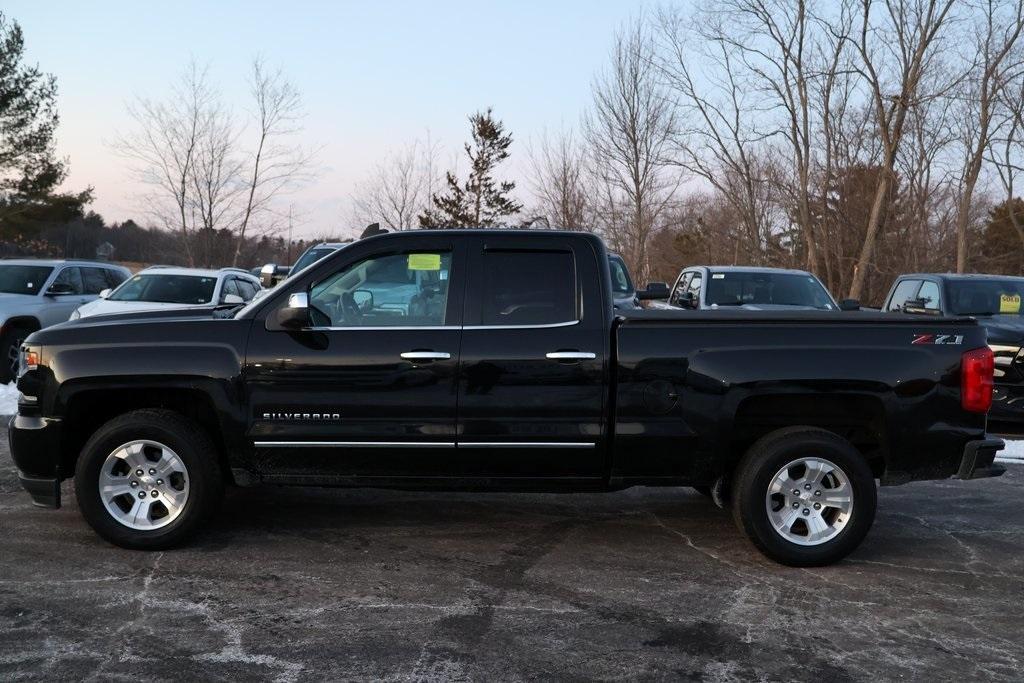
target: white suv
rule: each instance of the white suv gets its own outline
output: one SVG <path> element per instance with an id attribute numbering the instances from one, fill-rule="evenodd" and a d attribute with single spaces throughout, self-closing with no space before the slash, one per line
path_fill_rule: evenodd
<path id="1" fill-rule="evenodd" d="M 129 270 L 121 266 L 105 262 L 39 259 L 2 259 L 0 263 L 0 366 L 0 382 L 5 383 L 16 377 L 19 349 L 24 339 L 32 332 L 67 320 L 70 313 L 81 305 L 97 298 L 101 291 L 120 285 L 130 274 Z"/>
<path id="2" fill-rule="evenodd" d="M 142 270 L 115 289 L 101 291 L 100 298 L 80 307 L 71 314 L 71 320 L 99 315 L 176 308 L 211 307 L 224 304 L 241 304 L 250 301 L 260 289 L 259 280 L 243 269 L 229 268 L 217 270 L 156 266 Z"/>

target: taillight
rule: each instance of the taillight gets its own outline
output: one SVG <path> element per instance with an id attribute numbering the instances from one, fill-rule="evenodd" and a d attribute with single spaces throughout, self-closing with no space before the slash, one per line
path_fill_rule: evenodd
<path id="1" fill-rule="evenodd" d="M 961 398 L 962 406 L 966 411 L 984 413 L 990 409 L 992 402 L 994 366 L 994 354 L 990 348 L 986 347 L 966 352 L 962 355 L 961 374 Z"/>

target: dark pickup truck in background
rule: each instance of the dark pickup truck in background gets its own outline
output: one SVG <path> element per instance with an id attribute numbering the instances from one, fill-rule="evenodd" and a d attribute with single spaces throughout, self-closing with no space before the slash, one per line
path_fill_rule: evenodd
<path id="1" fill-rule="evenodd" d="M 993 404 L 989 414 L 992 430 L 1013 434 L 1024 433 L 1024 302 L 1024 278 L 1003 275 L 918 273 L 903 275 L 895 280 L 883 306 L 884 311 L 927 316 L 969 316 L 977 319 L 979 325 L 986 329 L 988 343 L 994 354 L 994 381 Z"/>
<path id="2" fill-rule="evenodd" d="M 819 565 L 841 559 L 864 539 L 876 511 L 876 487 L 924 479 L 993 477 L 1003 470 L 992 462 L 1003 442 L 985 436 L 993 369 L 984 329 L 971 319 L 839 312 L 614 311 L 608 255 L 600 239 L 583 233 L 459 230 L 401 232 L 359 240 L 292 276 L 263 298 L 239 309 L 208 316 L 162 313 L 89 318 L 36 332 L 23 345 L 19 411 L 9 427 L 11 448 L 23 484 L 39 505 L 60 506 L 60 480 L 74 477 L 79 508 L 98 534 L 120 546 L 156 549 L 182 542 L 213 512 L 226 483 L 545 491 L 614 490 L 636 485 L 711 487 L 718 502 L 730 505 L 740 530 L 769 557 L 793 565 Z"/>

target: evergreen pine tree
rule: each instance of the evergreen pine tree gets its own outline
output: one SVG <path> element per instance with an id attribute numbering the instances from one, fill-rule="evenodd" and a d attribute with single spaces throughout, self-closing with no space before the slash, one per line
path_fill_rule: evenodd
<path id="1" fill-rule="evenodd" d="M 493 175 L 497 166 L 509 156 L 508 149 L 512 142 L 511 134 L 505 132 L 503 124 L 492 117 L 492 111 L 489 107 L 484 113 L 478 112 L 470 117 L 472 143 L 467 143 L 464 148 L 471 163 L 470 175 L 462 185 L 452 171 L 446 174 L 447 191 L 443 194 L 433 194 L 432 206 L 419 216 L 420 226 L 426 228 L 442 228 L 495 227 L 504 225 L 503 219 L 517 214 L 523 206 L 509 196 L 516 186 L 512 181 L 498 182 Z"/>
<path id="2" fill-rule="evenodd" d="M 13 228 L 48 221 L 65 221 L 82 216 L 82 205 L 91 200 L 91 190 L 75 194 L 59 194 L 54 191 L 67 175 L 66 163 L 56 157 L 54 135 L 58 121 L 56 106 L 56 82 L 54 77 L 24 63 L 24 38 L 20 27 L 16 22 L 10 21 L 0 11 L 0 228 Z"/>

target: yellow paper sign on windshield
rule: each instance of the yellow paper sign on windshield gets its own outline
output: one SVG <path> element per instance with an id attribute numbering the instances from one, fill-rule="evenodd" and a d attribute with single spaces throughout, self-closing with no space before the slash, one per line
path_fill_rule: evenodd
<path id="1" fill-rule="evenodd" d="M 422 271 L 439 271 L 441 268 L 441 254 L 436 254 L 421 253 L 419 254 L 408 254 L 408 269 Z"/>
<path id="2" fill-rule="evenodd" d="M 1021 295 L 1017 294 L 1010 295 L 1008 294 L 1002 294 L 1000 297 L 1000 313 L 1018 313 L 1020 312 L 1022 300 Z"/>

